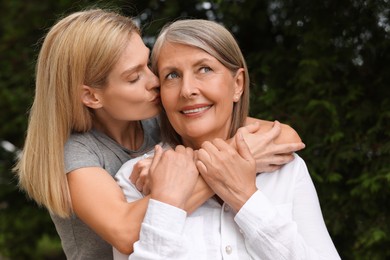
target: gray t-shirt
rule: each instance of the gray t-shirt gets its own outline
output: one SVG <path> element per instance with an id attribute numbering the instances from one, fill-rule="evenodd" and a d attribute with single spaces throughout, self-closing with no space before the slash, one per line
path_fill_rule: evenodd
<path id="1" fill-rule="evenodd" d="M 76 133 L 72 134 L 65 145 L 65 173 L 81 168 L 88 167 L 102 167 L 113 176 L 125 162 L 132 158 L 137 157 L 151 150 L 154 146 L 160 142 L 160 135 L 158 121 L 157 117 L 152 119 L 142 121 L 142 125 L 144 132 L 144 141 L 141 147 L 136 151 L 129 150 L 121 146 L 105 134 L 94 129 L 85 133 Z M 54 215 L 51 216 L 61 240 L 62 246 L 67 258 L 71 260 L 76 259 L 113 259 L 112 246 L 106 242 L 75 215 L 68 219 L 64 219 Z"/>

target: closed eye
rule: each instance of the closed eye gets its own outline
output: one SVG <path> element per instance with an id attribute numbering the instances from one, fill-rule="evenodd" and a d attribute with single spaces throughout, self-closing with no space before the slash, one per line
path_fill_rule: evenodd
<path id="1" fill-rule="evenodd" d="M 135 78 L 134 76 L 133 78 L 129 80 L 129 83 L 133 84 L 137 82 L 140 78 L 139 74 L 137 74 Z"/>

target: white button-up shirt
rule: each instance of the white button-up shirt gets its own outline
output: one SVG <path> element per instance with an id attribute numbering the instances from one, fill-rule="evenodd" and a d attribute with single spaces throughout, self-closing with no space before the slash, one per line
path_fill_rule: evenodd
<path id="1" fill-rule="evenodd" d="M 256 179 L 258 189 L 236 214 L 226 203 L 221 206 L 217 201 L 211 198 L 189 216 L 183 210 L 161 202 L 151 199 L 140 231 L 140 239 L 134 245 L 134 253 L 129 256 L 122 255 L 114 248 L 114 259 L 203 259 L 207 260 L 222 259 L 266 259 L 279 260 L 306 259 L 310 260 L 321 259 L 331 260 L 340 258 L 327 231 L 322 215 L 317 195 L 304 161 L 296 154 L 295 159 L 276 172 L 259 174 Z M 137 158 L 131 160 L 123 165 L 116 175 L 116 179 L 123 190 L 128 202 L 144 197 L 129 180 L 129 176 L 135 163 L 142 158 Z"/>

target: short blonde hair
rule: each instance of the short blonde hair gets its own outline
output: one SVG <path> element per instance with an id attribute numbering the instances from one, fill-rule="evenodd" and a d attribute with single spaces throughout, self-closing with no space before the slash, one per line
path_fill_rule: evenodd
<path id="1" fill-rule="evenodd" d="M 140 33 L 138 28 L 131 19 L 114 12 L 97 9 L 93 9 L 74 13 L 58 21 L 50 30 L 45 38 L 40 51 L 36 67 L 36 88 L 34 101 L 30 112 L 28 129 L 24 147 L 21 157 L 15 168 L 19 178 L 19 184 L 39 205 L 43 205 L 51 212 L 62 217 L 70 216 L 72 209 L 66 175 L 64 171 L 64 145 L 71 132 L 84 132 L 91 129 L 93 120 L 93 114 L 81 101 L 81 93 L 82 85 L 98 88 L 103 88 L 106 84 L 107 77 L 123 51 L 132 33 Z"/>
<path id="2" fill-rule="evenodd" d="M 160 33 L 153 48 L 151 57 L 152 61 L 152 68 L 156 75 L 158 75 L 157 65 L 160 52 L 166 42 L 182 44 L 198 48 L 206 52 L 215 58 L 234 74 L 239 68 L 243 68 L 245 79 L 243 92 L 239 101 L 234 104 L 232 114 L 232 121 L 229 132 L 229 138 L 235 134 L 239 127 L 243 126 L 249 110 L 249 75 L 246 63 L 238 44 L 231 33 L 223 26 L 215 22 L 199 19 L 189 19 L 187 20 L 179 20 L 165 26 Z M 181 144 L 181 138 L 176 132 L 170 123 L 166 115 L 164 109 L 161 116 L 161 129 L 163 141 L 173 145 Z"/>

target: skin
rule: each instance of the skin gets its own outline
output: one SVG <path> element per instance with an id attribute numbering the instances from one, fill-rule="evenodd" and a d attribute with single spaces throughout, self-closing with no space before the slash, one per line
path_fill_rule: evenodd
<path id="1" fill-rule="evenodd" d="M 149 56 L 149 51 L 138 34 L 132 34 L 122 56 L 108 77 L 108 85 L 102 89 L 97 89 L 82 85 L 83 92 L 81 98 L 84 104 L 93 109 L 95 116 L 94 127 L 105 133 L 118 143 L 129 149 L 136 150 L 142 143 L 142 130 L 137 120 L 153 117 L 159 113 L 159 96 L 158 91 L 159 83 L 158 79 L 150 70 L 148 66 Z M 132 253 L 132 243 L 138 239 L 140 224 L 147 206 L 148 197 L 133 203 L 127 203 L 121 190 L 110 174 L 102 168 L 87 167 L 75 170 L 67 174 L 73 208 L 77 215 L 103 238 L 123 253 Z M 93 175 L 93 181 L 90 180 Z"/>
<path id="2" fill-rule="evenodd" d="M 119 144 L 131 150 L 136 150 L 142 143 L 143 132 L 138 120 L 153 117 L 159 113 L 159 80 L 150 70 L 148 66 L 149 58 L 149 51 L 138 34 L 134 34 L 129 37 L 128 44 L 124 50 L 123 55 L 108 76 L 108 85 L 101 89 L 97 89 L 86 85 L 82 86 L 81 100 L 85 106 L 90 107 L 94 114 L 94 127 L 106 134 Z M 121 190 L 110 174 L 102 168 L 96 167 L 85 167 L 73 171 L 67 174 L 68 183 L 74 211 L 80 219 L 93 229 L 100 236 L 124 254 L 130 254 L 133 250 L 133 243 L 138 240 L 140 227 L 145 213 L 150 195 L 133 203 L 127 203 Z M 182 205 L 188 212 L 193 211 L 206 200 L 214 194 L 201 177 L 197 177 L 197 182 L 189 184 L 192 188 Z M 177 163 L 175 169 L 183 167 L 188 163 L 188 150 L 177 147 L 178 151 L 172 151 L 181 154 L 184 159 Z M 255 140 L 255 136 L 249 133 L 257 128 L 252 126 L 244 131 L 249 131 L 246 136 Z M 161 158 L 168 161 L 175 157 L 168 153 Z M 294 151 L 302 148 L 300 141 L 293 146 Z M 279 135 L 276 127 L 270 138 Z M 283 147 L 270 145 L 277 151 Z M 158 193 L 158 188 L 153 191 Z M 256 151 L 256 145 L 252 146 Z"/>
<path id="3" fill-rule="evenodd" d="M 199 150 L 197 154 L 197 159 L 194 163 L 205 181 L 218 196 L 238 211 L 257 189 L 255 184 L 256 172 L 256 163 L 243 138 L 243 133 L 239 133 L 235 139 L 237 150 L 226 142 L 231 121 L 233 104 L 239 100 L 244 87 L 244 69 L 239 69 L 233 73 L 212 56 L 200 49 L 186 45 L 174 43 L 165 43 L 161 50 L 158 62 L 158 69 L 161 85 L 161 99 L 171 124 L 182 138 L 184 146 Z M 151 197 L 182 209 L 192 188 L 187 186 L 185 190 L 180 189 L 183 185 L 183 168 L 171 166 L 170 171 L 164 171 L 159 169 L 160 164 L 162 169 L 167 168 L 169 163 L 173 164 L 175 160 L 171 150 L 169 156 L 164 157 L 160 148 L 156 150 L 156 158 L 152 161 L 151 174 Z M 159 179 L 159 185 L 171 187 L 168 197 L 154 185 L 154 177 Z M 265 126 L 264 131 L 274 123 L 261 120 L 257 122 Z M 190 166 L 193 159 L 187 157 L 187 162 Z M 176 151 L 178 157 L 182 155 L 183 151 Z M 191 170 L 190 178 L 197 175 Z M 295 136 L 292 130 L 289 134 Z M 249 123 L 254 120 L 248 119 Z"/>
<path id="4" fill-rule="evenodd" d="M 204 141 L 212 139 L 218 136 L 223 136 L 227 137 L 231 120 L 231 112 L 233 108 L 233 99 L 237 98 L 241 95 L 244 78 L 243 69 L 238 70 L 236 74 L 234 75 L 214 58 L 202 51 L 198 51 L 192 52 L 193 48 L 189 46 L 178 44 L 166 43 L 162 49 L 158 64 L 161 86 L 162 101 L 170 122 L 175 129 L 180 135 L 184 141 L 183 145 L 192 147 L 198 149 Z M 207 95 L 201 93 L 207 90 Z M 211 128 L 212 125 L 216 127 Z"/>
<path id="5" fill-rule="evenodd" d="M 87 86 L 82 86 L 81 100 L 88 107 L 92 108 L 95 115 L 94 127 L 105 133 L 115 141 L 128 149 L 135 150 L 142 144 L 143 133 L 138 120 L 149 118 L 155 116 L 160 112 L 159 97 L 159 80 L 151 71 L 148 65 L 149 59 L 149 51 L 138 34 L 132 34 L 122 56 L 108 76 L 108 85 L 102 89 L 98 89 Z M 67 174 L 68 182 L 73 209 L 80 219 L 89 226 L 104 239 L 123 253 L 130 254 L 133 250 L 133 243 L 138 240 L 139 230 L 146 210 L 149 197 L 127 204 L 122 191 L 110 174 L 102 168 L 96 167 L 85 167 L 73 171 Z M 190 211 L 194 210 L 213 194 L 208 190 L 204 188 L 204 182 L 198 182 L 197 187 L 188 201 L 186 209 Z"/>

